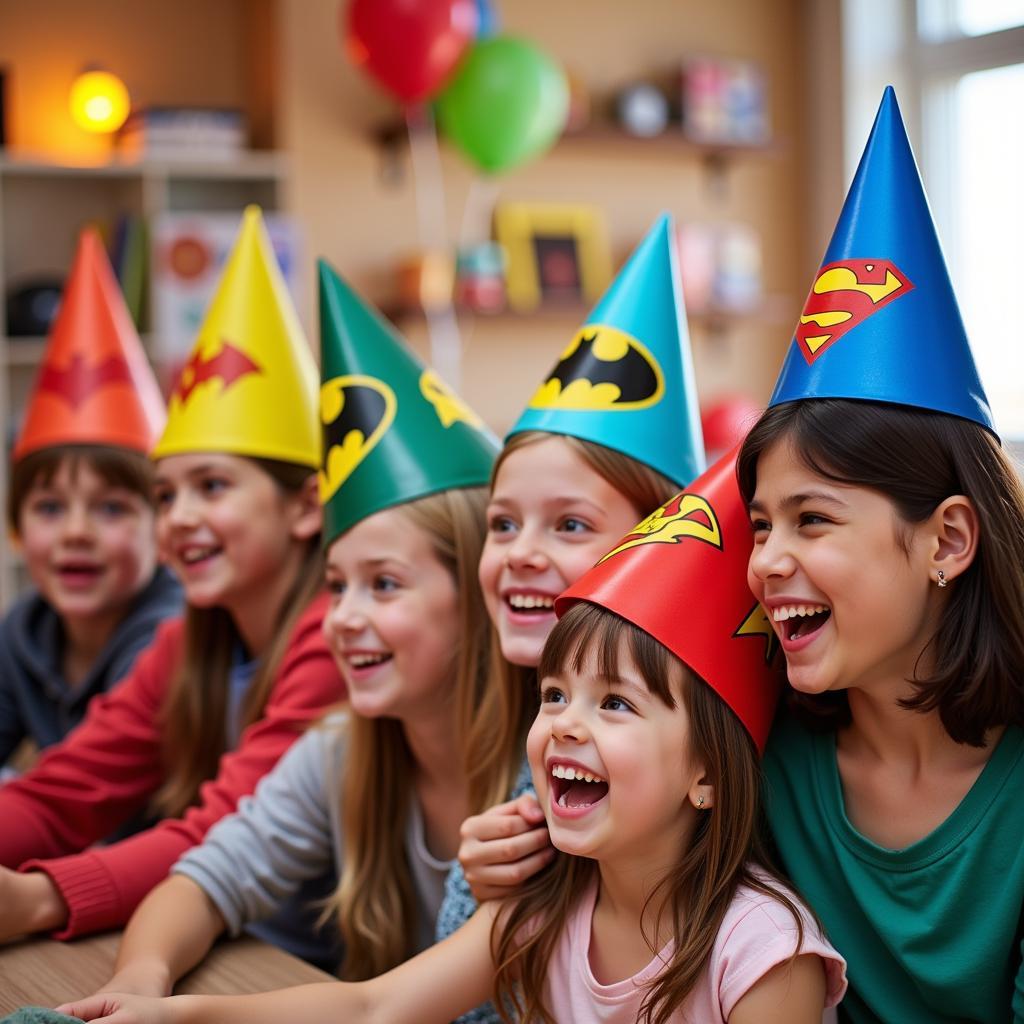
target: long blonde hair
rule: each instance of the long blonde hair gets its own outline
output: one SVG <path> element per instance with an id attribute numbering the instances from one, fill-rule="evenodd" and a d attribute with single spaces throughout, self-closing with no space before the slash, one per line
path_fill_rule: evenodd
<path id="1" fill-rule="evenodd" d="M 225 750 L 229 676 L 239 634 L 229 613 L 220 607 L 201 609 L 187 605 L 184 616 L 182 656 L 160 713 L 166 779 L 152 800 L 153 811 L 163 817 L 178 817 L 197 800 L 201 784 L 216 775 L 218 763 Z M 297 620 L 323 584 L 323 562 L 318 534 L 306 541 L 302 562 L 280 609 L 278 625 L 247 690 L 240 712 L 242 730 L 261 717 Z M 310 467 L 273 460 L 253 458 L 253 462 L 268 474 L 285 495 L 295 495 L 305 487 L 311 473 Z"/>
<path id="2" fill-rule="evenodd" d="M 502 655 L 496 630 L 492 625 L 490 683 L 479 706 L 464 711 L 463 722 L 467 739 L 465 768 L 470 802 L 473 807 L 486 808 L 505 800 L 512 789 L 522 761 L 527 733 L 536 713 L 536 674 L 535 669 L 511 664 Z M 637 521 L 678 493 L 681 487 L 645 464 L 612 449 L 568 435 L 555 435 L 540 431 L 527 431 L 512 436 L 506 443 L 496 462 L 491 479 L 492 490 L 503 461 L 512 453 L 555 436 L 560 437 L 597 473 L 621 494 L 635 508 Z"/>
<path id="3" fill-rule="evenodd" d="M 345 947 L 341 976 L 352 981 L 376 977 L 415 953 L 416 901 L 406 850 L 406 827 L 415 765 L 400 721 L 383 717 L 369 718 L 353 715 L 347 721 L 348 740 L 341 799 L 344 842 L 344 861 L 338 887 L 328 904 L 325 917 L 336 912 Z M 474 488 L 443 491 L 398 507 L 414 526 L 429 535 L 436 555 L 452 576 L 457 591 L 460 626 L 451 693 L 452 707 L 463 748 L 462 721 L 481 701 L 487 682 L 489 629 L 476 571 L 485 538 L 486 489 Z"/>
<path id="4" fill-rule="evenodd" d="M 764 841 L 765 829 L 760 799 L 761 765 L 752 738 L 721 697 L 648 633 L 601 607 L 582 603 L 570 609 L 556 625 L 544 649 L 538 673 L 542 679 L 571 669 L 580 672 L 590 651 L 596 653 L 595 671 L 608 678 L 618 675 L 618 661 L 624 646 L 651 693 L 671 710 L 677 703 L 669 684 L 673 678 L 682 678 L 681 701 L 689 722 L 690 755 L 705 766 L 705 777 L 714 790 L 714 809 L 701 814 L 687 848 L 679 850 L 676 861 L 647 897 L 647 906 L 660 902 L 656 923 L 667 917 L 675 945 L 670 957 L 646 989 L 639 1015 L 644 1024 L 668 1024 L 705 973 L 723 918 L 740 884 L 775 898 L 793 915 L 797 932 L 796 952 L 802 944 L 803 928 L 798 909 L 779 885 Z M 496 968 L 494 1002 L 504 1021 L 524 1020 L 558 1024 L 542 1002 L 550 959 L 580 898 L 595 879 L 597 861 L 557 852 L 553 861 L 520 888 L 515 899 L 495 921 L 491 941 Z M 659 951 L 653 939 L 644 933 L 653 958 Z"/>

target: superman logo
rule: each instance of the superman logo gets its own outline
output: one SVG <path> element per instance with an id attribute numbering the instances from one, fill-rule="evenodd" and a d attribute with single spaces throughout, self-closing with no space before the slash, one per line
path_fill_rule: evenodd
<path id="1" fill-rule="evenodd" d="M 477 429 L 484 429 L 484 425 L 479 416 L 463 402 L 433 370 L 428 368 L 422 373 L 419 383 L 421 393 L 434 409 L 443 427 L 448 428 L 457 422 L 463 422 Z"/>
<path id="2" fill-rule="evenodd" d="M 797 344 L 810 365 L 840 338 L 891 302 L 913 289 L 913 283 L 889 260 L 858 259 L 834 262 L 821 268 L 808 296 L 795 333 Z"/>
<path id="3" fill-rule="evenodd" d="M 362 375 L 344 375 L 327 380 L 320 389 L 320 409 L 323 437 L 324 466 L 319 473 L 320 500 L 325 503 L 330 499 L 377 444 L 393 422 L 397 407 L 396 397 L 392 389 L 376 378 Z"/>
<path id="4" fill-rule="evenodd" d="M 100 363 L 88 364 L 80 352 L 74 352 L 67 366 L 61 367 L 49 362 L 45 363 L 40 372 L 38 387 L 40 391 L 46 391 L 58 396 L 76 410 L 85 400 L 102 387 L 116 383 L 132 384 L 131 371 L 121 355 L 110 355 Z"/>
<path id="5" fill-rule="evenodd" d="M 756 603 L 734 634 L 732 638 L 746 637 L 761 638 L 765 643 L 765 663 L 770 664 L 780 649 L 778 637 L 770 622 L 767 614 L 760 603 Z"/>
<path id="6" fill-rule="evenodd" d="M 645 544 L 654 543 L 677 544 L 688 537 L 721 549 L 723 545 L 720 525 L 714 510 L 706 500 L 698 495 L 684 492 L 678 495 L 645 518 L 610 551 L 600 559 L 599 564 L 619 552 Z"/>
<path id="7" fill-rule="evenodd" d="M 202 384 L 214 380 L 221 380 L 221 393 L 225 392 L 240 379 L 250 374 L 259 374 L 263 372 L 261 367 L 248 355 L 223 339 L 221 347 L 213 356 L 206 356 L 205 346 L 198 346 L 182 369 L 173 393 L 183 405 L 188 402 L 194 390 Z"/>
<path id="8" fill-rule="evenodd" d="M 531 399 L 528 407 L 536 409 L 562 409 L 584 411 L 634 410 L 649 407 L 660 401 L 664 393 L 664 374 L 653 354 L 639 341 L 623 331 L 605 325 L 589 324 L 580 329 L 562 354 L 557 365 Z"/>

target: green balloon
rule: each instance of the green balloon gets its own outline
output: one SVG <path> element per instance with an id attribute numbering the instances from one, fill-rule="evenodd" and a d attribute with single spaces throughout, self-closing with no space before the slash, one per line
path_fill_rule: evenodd
<path id="1" fill-rule="evenodd" d="M 492 173 L 507 170 L 543 152 L 557 139 L 565 126 L 569 102 L 568 84 L 562 67 L 528 41 L 504 36 L 497 36 L 477 42 L 465 58 L 454 78 L 437 99 L 436 108 L 442 132 L 452 140 L 483 170 Z"/>

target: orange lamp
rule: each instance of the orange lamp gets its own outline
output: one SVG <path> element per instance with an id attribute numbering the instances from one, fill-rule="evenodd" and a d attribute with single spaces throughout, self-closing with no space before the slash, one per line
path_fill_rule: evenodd
<path id="1" fill-rule="evenodd" d="M 109 133 L 119 129 L 128 116 L 130 105 L 128 90 L 120 78 L 109 72 L 98 70 L 89 70 L 79 75 L 72 84 L 69 99 L 70 112 L 76 124 L 84 130 L 99 133 Z"/>

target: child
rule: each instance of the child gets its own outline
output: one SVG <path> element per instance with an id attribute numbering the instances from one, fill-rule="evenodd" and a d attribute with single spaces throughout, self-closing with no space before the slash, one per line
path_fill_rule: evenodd
<path id="1" fill-rule="evenodd" d="M 783 863 L 850 963 L 850 991 L 842 1008 L 853 1022 L 1023 1021 L 1021 927 L 1024 904 L 1024 820 L 1019 807 L 1024 778 L 1024 698 L 1019 681 L 1024 655 L 1024 503 L 1020 481 L 996 438 L 892 89 L 888 90 L 768 410 L 742 446 L 739 475 L 756 534 L 749 583 L 772 617 L 786 656 L 794 707 L 777 722 L 767 757 L 770 817 Z"/>
<path id="2" fill-rule="evenodd" d="M 62 740 L 81 720 L 91 699 L 126 674 L 161 622 L 180 610 L 180 590 L 170 574 L 157 566 L 152 497 L 152 470 L 147 455 L 159 436 L 166 416 L 162 399 L 96 233 L 83 232 L 14 453 L 7 503 L 8 526 L 20 549 L 33 587 L 0 622 L 0 768 L 26 738 L 41 750 Z"/>
<path id="3" fill-rule="evenodd" d="M 0 788 L 0 862 L 20 871 L 0 870 L 0 937 L 56 928 L 61 939 L 120 925 L 184 850 L 193 845 L 269 770 L 309 720 L 342 696 L 344 690 L 319 628 L 325 608 L 319 553 L 321 514 L 317 497 L 316 369 L 279 275 L 258 211 L 250 208 L 193 353 L 172 395 L 168 425 L 156 449 L 157 531 L 163 557 L 181 578 L 188 606 L 184 621 L 166 624 L 122 684 L 94 701 L 81 727 L 42 757 L 32 771 Z M 89 846 L 149 804 L 166 821 L 129 839 L 104 847 Z M 289 415 L 265 415 L 283 408 Z"/>
<path id="4" fill-rule="evenodd" d="M 480 566 L 480 583 L 501 646 L 492 683 L 470 726 L 470 754 L 466 769 L 473 803 L 489 807 L 502 799 L 509 802 L 464 823 L 460 860 L 470 867 L 453 871 L 439 919 L 438 936 L 452 934 L 476 909 L 470 886 L 478 866 L 514 859 L 507 871 L 511 880 L 528 876 L 551 857 L 540 811 L 517 813 L 530 786 L 529 768 L 524 764 L 525 737 L 536 708 L 536 668 L 543 645 L 555 622 L 553 599 L 588 569 L 630 525 L 666 500 L 704 467 L 692 367 L 680 292 L 671 220 L 662 216 L 630 258 L 508 436 L 493 475 L 488 536 Z M 480 1011 L 474 1021 L 496 1020 L 493 1011 Z"/>
<path id="5" fill-rule="evenodd" d="M 329 644 L 348 686 L 352 717 L 333 717 L 300 739 L 255 793 L 178 863 L 171 878 L 152 892 L 130 921 L 119 955 L 117 973 L 103 989 L 161 995 L 204 955 L 219 934 L 265 918 L 308 878 L 341 876 L 328 913 L 337 922 L 344 946 L 343 975 L 351 979 L 373 978 L 431 944 L 444 881 L 457 848 L 459 824 L 471 809 L 467 799 L 455 709 L 478 702 L 488 674 L 488 629 L 475 572 L 485 534 L 486 485 L 498 444 L 473 413 L 412 355 L 325 263 L 320 266 L 320 293 L 323 382 L 320 405 L 326 441 L 321 475 L 330 604 L 323 623 Z M 311 937 L 327 947 L 325 935 Z"/>
<path id="6" fill-rule="evenodd" d="M 844 991 L 843 964 L 795 898 L 770 872 L 758 835 L 759 749 L 765 740 L 779 688 L 770 625 L 745 586 L 743 569 L 751 542 L 730 456 L 625 538 L 558 600 L 559 621 L 542 654 L 540 708 L 527 740 L 530 766 L 558 854 L 553 863 L 504 905 L 487 904 L 456 935 L 382 977 L 359 985 L 323 984 L 246 997 L 178 997 L 161 1001 L 111 993 L 59 1008 L 91 1021 L 268 1023 L 279 1019 L 444 1022 L 482 999 L 492 986 L 505 1021 L 588 1022 L 815 1024 Z"/>

